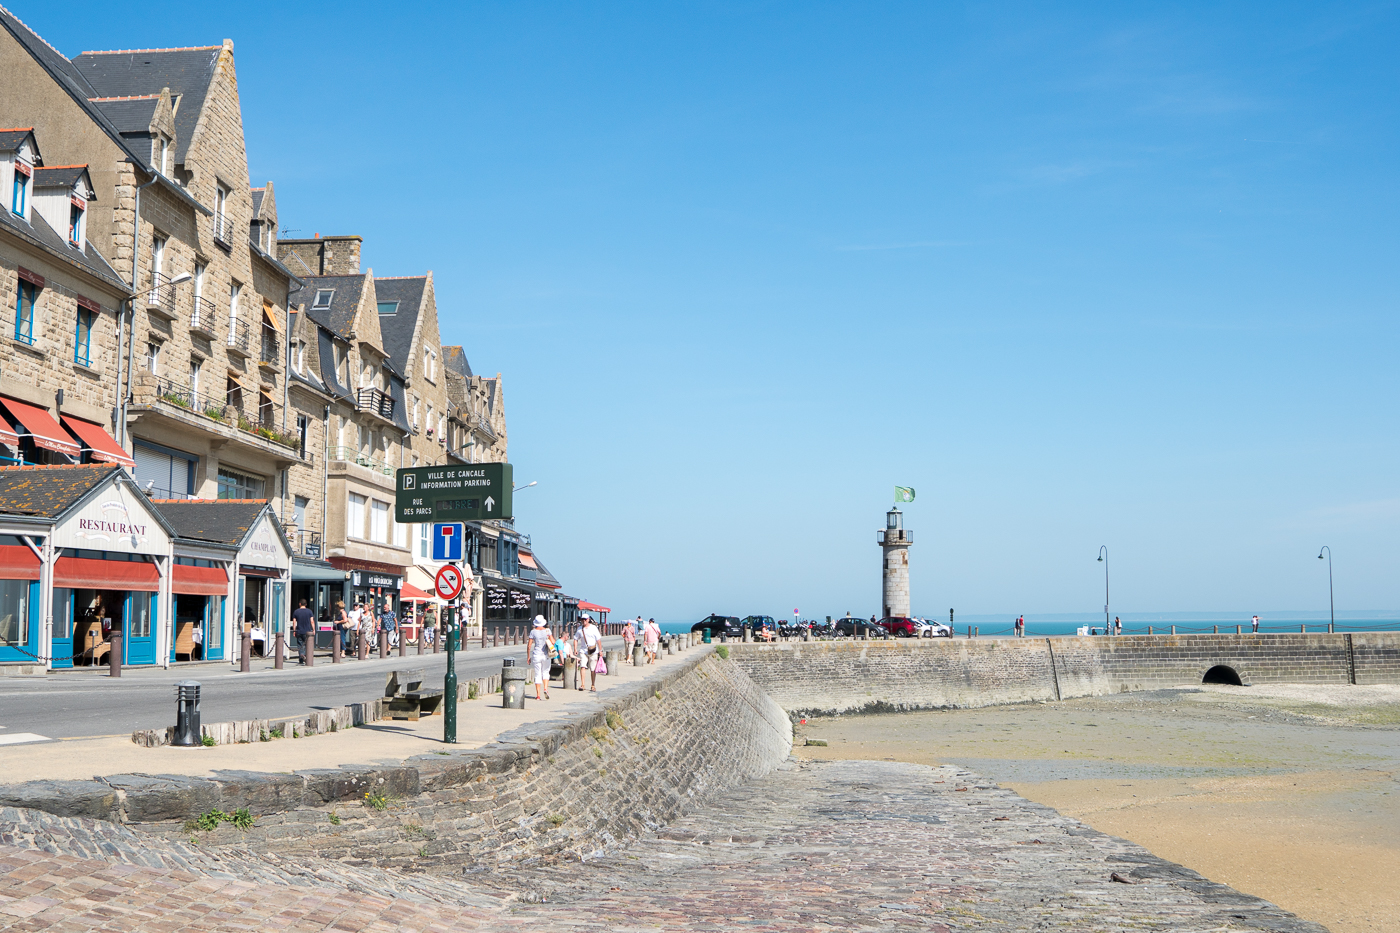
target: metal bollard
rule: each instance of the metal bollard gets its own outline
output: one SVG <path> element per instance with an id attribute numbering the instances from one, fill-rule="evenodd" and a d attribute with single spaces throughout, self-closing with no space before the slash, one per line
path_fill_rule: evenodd
<path id="1" fill-rule="evenodd" d="M 398 631 L 398 653 L 399 657 L 405 657 L 406 653 L 406 634 L 401 625 Z"/>
<path id="2" fill-rule="evenodd" d="M 388 636 L 386 631 L 379 630 L 378 647 L 379 658 L 383 659 L 387 656 L 388 646 Z"/>
<path id="3" fill-rule="evenodd" d="M 525 700 L 526 668 L 518 666 L 516 658 L 505 658 L 502 662 L 502 671 L 501 675 L 503 700 L 502 707 L 512 709 L 523 709 Z"/>
<path id="4" fill-rule="evenodd" d="M 284 669 L 285 647 L 285 635 L 280 632 L 275 635 L 274 668 L 280 670 Z"/>
<path id="5" fill-rule="evenodd" d="M 356 632 L 356 641 L 357 659 L 362 661 L 367 659 L 368 655 L 368 641 L 363 630 Z"/>
<path id="6" fill-rule="evenodd" d="M 316 632 L 314 631 L 310 634 L 301 637 L 304 659 L 306 666 L 310 667 L 314 666 Z"/>
<path id="7" fill-rule="evenodd" d="M 202 745 L 200 714 L 200 698 L 201 686 L 199 682 L 191 681 L 181 681 L 176 684 L 177 714 L 174 734 L 171 742 L 172 746 L 189 747 Z"/>
<path id="8" fill-rule="evenodd" d="M 1219 634 L 1219 626 L 1214 624 L 1213 629 L 1213 634 Z"/>
<path id="9" fill-rule="evenodd" d="M 335 664 L 341 663 L 342 659 L 342 633 L 338 630 L 333 630 L 332 647 L 332 663 Z"/>
<path id="10" fill-rule="evenodd" d="M 122 636 L 120 630 L 113 628 L 109 637 L 109 643 L 108 664 L 110 677 L 120 678 L 122 671 L 121 655 L 122 649 Z"/>
<path id="11" fill-rule="evenodd" d="M 251 633 L 246 631 L 242 633 L 240 649 L 240 673 L 248 673 L 251 669 Z"/>

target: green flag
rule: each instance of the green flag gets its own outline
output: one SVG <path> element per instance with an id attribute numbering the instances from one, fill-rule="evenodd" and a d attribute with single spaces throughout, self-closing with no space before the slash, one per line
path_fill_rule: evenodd
<path id="1" fill-rule="evenodd" d="M 896 486 L 894 498 L 896 503 L 901 502 L 907 503 L 914 501 L 915 495 L 915 490 L 910 487 L 906 487 Z"/>

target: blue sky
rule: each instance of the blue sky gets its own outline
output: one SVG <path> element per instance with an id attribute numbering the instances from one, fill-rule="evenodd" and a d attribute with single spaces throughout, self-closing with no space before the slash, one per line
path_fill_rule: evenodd
<path id="1" fill-rule="evenodd" d="M 112 7 L 14 10 L 61 50 L 206 44 L 234 38 L 254 184 L 275 180 L 281 221 L 296 234 L 359 233 L 377 274 L 435 273 L 446 340 L 463 343 L 477 372 L 504 374 L 515 475 L 540 484 L 517 497 L 519 523 L 569 591 L 631 613 L 678 619 L 716 612 L 822 615 L 879 610 L 879 529 L 895 483 L 918 489 L 908 514 L 915 611 L 932 614 L 1098 612 L 1103 598 L 1099 545 L 1111 551 L 1115 608 L 1139 612 L 1326 608 L 1322 543 L 1335 550 L 1338 609 L 1400 608 L 1397 468 L 1397 10 L 1394 4 L 723 4 L 239 4 L 141 23 Z"/>

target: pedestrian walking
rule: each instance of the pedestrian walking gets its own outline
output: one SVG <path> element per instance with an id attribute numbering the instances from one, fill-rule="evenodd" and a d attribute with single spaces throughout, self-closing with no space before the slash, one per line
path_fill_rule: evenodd
<path id="1" fill-rule="evenodd" d="M 551 656 L 553 651 L 546 621 L 542 615 L 536 615 L 534 625 L 527 641 L 527 659 L 533 674 L 537 700 L 547 699 Z"/>
<path id="2" fill-rule="evenodd" d="M 648 664 L 656 662 L 660 637 L 660 629 L 654 619 L 649 619 L 644 625 L 644 645 Z"/>
<path id="3" fill-rule="evenodd" d="M 1113 634 L 1116 636 L 1122 636 L 1122 624 L 1120 619 L 1115 616 Z"/>
<path id="4" fill-rule="evenodd" d="M 335 635 L 341 642 L 342 654 L 348 654 L 350 643 L 350 621 L 343 600 L 336 602 L 334 607 L 333 624 Z"/>
<path id="5" fill-rule="evenodd" d="M 1258 616 L 1254 615 L 1252 619 L 1252 633 L 1258 633 L 1260 621 Z"/>
<path id="6" fill-rule="evenodd" d="M 397 617 L 391 605 L 386 603 L 385 609 L 380 617 L 380 629 L 386 633 L 388 644 L 392 647 L 397 647 L 399 635 L 399 629 Z"/>
<path id="7" fill-rule="evenodd" d="M 596 692 L 597 667 L 601 658 L 602 636 L 600 630 L 589 615 L 585 614 L 583 627 L 581 633 L 590 681 L 590 692 Z M 582 690 L 582 682 L 580 682 L 579 690 Z"/>
<path id="8" fill-rule="evenodd" d="M 359 604 L 361 614 L 360 621 L 359 636 L 367 650 L 374 650 L 378 628 L 378 622 L 372 604 Z"/>
<path id="9" fill-rule="evenodd" d="M 633 654 L 634 647 L 637 639 L 637 626 L 634 621 L 629 619 L 623 624 L 622 633 L 625 648 L 624 657 L 630 660 Z M 640 616 L 637 621 L 640 622 Z"/>
<path id="10" fill-rule="evenodd" d="M 307 664 L 307 656 L 314 648 L 315 629 L 314 624 L 314 615 L 307 605 L 307 600 L 301 599 L 298 607 L 292 614 L 291 620 L 294 624 L 294 632 L 298 643 L 299 659 L 299 664 L 303 665 Z"/>

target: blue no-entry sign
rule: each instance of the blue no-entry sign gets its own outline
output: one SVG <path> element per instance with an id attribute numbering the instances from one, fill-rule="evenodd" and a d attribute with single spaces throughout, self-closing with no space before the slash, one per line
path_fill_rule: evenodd
<path id="1" fill-rule="evenodd" d="M 464 523 L 435 523 L 433 527 L 432 548 L 432 559 L 436 561 L 463 561 Z"/>

